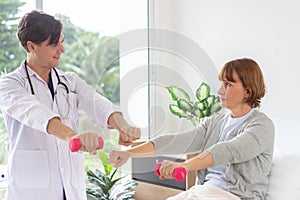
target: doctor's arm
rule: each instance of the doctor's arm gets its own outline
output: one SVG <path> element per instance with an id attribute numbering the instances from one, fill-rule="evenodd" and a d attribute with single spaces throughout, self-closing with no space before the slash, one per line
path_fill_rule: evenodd
<path id="1" fill-rule="evenodd" d="M 99 145 L 98 139 L 98 135 L 96 133 L 90 132 L 78 134 L 73 130 L 69 127 L 62 123 L 58 117 L 55 117 L 50 119 L 48 123 L 47 130 L 48 133 L 66 141 L 70 141 L 73 138 L 78 138 L 80 141 L 81 146 L 80 150 L 90 152 L 88 153 L 96 154 L 96 151 Z"/>
<path id="2" fill-rule="evenodd" d="M 68 141 L 72 139 L 73 137 L 77 135 L 71 128 L 62 123 L 58 117 L 53 117 L 55 118 L 50 119 L 48 123 L 47 130 L 48 133 L 66 141 Z"/>
<path id="3" fill-rule="evenodd" d="M 79 101 L 78 107 L 83 110 L 92 118 L 96 121 L 103 126 L 108 126 L 118 130 L 120 135 L 119 136 L 119 144 L 123 145 L 128 146 L 135 140 L 139 139 L 141 135 L 141 131 L 139 128 L 131 126 L 123 117 L 120 112 L 116 112 L 113 105 L 111 101 L 96 92 L 94 88 L 89 85 L 75 74 L 72 74 L 72 81 L 69 83 L 75 84 L 73 90 L 76 91 Z M 87 97 L 94 97 L 92 98 L 85 98 Z"/>
<path id="4" fill-rule="evenodd" d="M 109 126 L 110 126 L 118 130 L 120 134 L 119 137 L 119 144 L 127 146 L 131 145 L 135 139 L 136 140 L 139 139 L 141 135 L 141 131 L 140 128 L 134 127 L 128 124 L 127 122 L 119 112 L 114 112 L 109 116 L 108 121 Z"/>

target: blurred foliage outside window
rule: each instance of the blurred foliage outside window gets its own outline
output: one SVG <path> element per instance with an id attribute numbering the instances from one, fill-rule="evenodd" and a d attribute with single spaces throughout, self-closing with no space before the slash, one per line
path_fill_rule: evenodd
<path id="1" fill-rule="evenodd" d="M 119 83 L 119 41 L 117 37 L 101 36 L 97 33 L 86 31 L 80 27 L 76 27 L 71 21 L 70 18 L 61 14 L 57 14 L 56 17 L 60 18 L 64 25 L 64 33 L 65 39 L 64 46 L 66 50 L 61 57 L 61 61 L 58 69 L 65 71 L 71 71 L 76 73 L 101 94 L 111 100 L 115 105 L 119 105 L 120 97 L 119 92 L 120 88 Z M 0 68 L 1 76 L 12 71 L 17 68 L 26 57 L 26 53 L 19 43 L 16 36 L 17 26 L 20 19 L 18 15 L 20 7 L 24 5 L 20 0 L 0 0 Z M 108 130 L 99 126 L 94 123 L 83 114 L 80 121 L 80 130 L 83 131 L 91 130 L 95 131 L 103 136 L 105 141 L 104 152 L 108 152 L 112 149 L 119 148 L 118 144 L 118 133 L 114 130 Z M 5 164 L 7 160 L 8 148 L 8 142 L 6 130 L 3 120 L 2 113 L 0 119 L 0 164 Z M 87 165 L 97 165 L 92 160 L 91 156 L 87 155 Z"/>

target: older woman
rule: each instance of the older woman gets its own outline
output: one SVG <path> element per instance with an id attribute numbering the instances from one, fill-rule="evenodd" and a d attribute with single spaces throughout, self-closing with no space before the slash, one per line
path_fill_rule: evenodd
<path id="1" fill-rule="evenodd" d="M 259 66 L 253 59 L 246 58 L 229 61 L 224 65 L 219 74 L 219 79 L 222 85 L 218 91 L 221 101 L 221 106 L 230 112 L 219 113 L 209 117 L 197 127 L 191 130 L 179 133 L 172 133 L 159 136 L 143 144 L 124 151 L 115 151 L 111 152 L 111 161 L 117 167 L 125 163 L 129 157 L 140 157 L 170 154 L 190 153 L 199 152 L 198 156 L 180 163 L 178 162 L 164 161 L 160 169 L 160 174 L 161 178 L 173 178 L 173 173 L 175 168 L 182 167 L 189 171 L 197 171 L 197 181 L 196 186 L 173 197 L 169 198 L 170 200 L 197 199 L 205 199 L 209 198 L 222 199 L 245 199 L 250 200 L 265 199 L 269 186 L 269 177 L 271 170 L 272 160 L 274 145 L 274 137 L 275 131 L 273 122 L 268 116 L 259 110 L 261 99 L 265 94 L 265 87 L 263 75 Z"/>

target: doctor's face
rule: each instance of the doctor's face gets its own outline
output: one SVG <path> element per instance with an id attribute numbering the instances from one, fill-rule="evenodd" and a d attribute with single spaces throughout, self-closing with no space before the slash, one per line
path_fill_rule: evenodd
<path id="1" fill-rule="evenodd" d="M 64 36 L 62 32 L 61 34 L 57 44 L 53 44 L 49 45 L 50 37 L 39 45 L 36 45 L 35 57 L 40 64 L 40 66 L 47 67 L 51 67 L 49 68 L 55 67 L 59 65 L 60 59 L 61 54 L 65 52 L 65 49 L 63 45 L 64 40 Z"/>

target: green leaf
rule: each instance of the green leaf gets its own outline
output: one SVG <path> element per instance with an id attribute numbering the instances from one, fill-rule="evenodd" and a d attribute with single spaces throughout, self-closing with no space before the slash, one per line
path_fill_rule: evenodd
<path id="1" fill-rule="evenodd" d="M 106 183 L 107 182 L 106 175 L 106 174 L 101 171 L 102 170 L 96 169 L 95 172 L 95 177 L 99 178 L 101 181 Z"/>
<path id="2" fill-rule="evenodd" d="M 172 114 L 173 113 L 174 115 L 178 115 L 176 116 L 187 118 L 188 116 L 186 113 L 186 112 L 181 109 L 176 105 L 172 104 L 171 105 L 170 103 L 169 108 Z"/>
<path id="3" fill-rule="evenodd" d="M 205 99 L 210 96 L 210 86 L 207 84 L 203 82 L 196 91 L 196 96 L 199 101 L 201 101 Z"/>
<path id="4" fill-rule="evenodd" d="M 138 182 L 137 181 L 132 179 L 129 179 L 124 182 L 122 182 L 122 188 L 127 191 L 131 191 L 132 190 L 136 187 L 138 186 Z"/>
<path id="5" fill-rule="evenodd" d="M 167 87 L 166 87 L 171 95 L 172 96 L 172 100 L 177 101 L 178 99 L 182 99 L 187 101 L 190 102 L 190 98 L 188 94 L 182 89 L 178 87 L 174 86 L 169 86 Z"/>
<path id="6" fill-rule="evenodd" d="M 135 191 L 127 191 L 122 193 L 121 193 L 117 196 L 116 200 L 127 200 L 132 199 L 132 197 L 135 193 Z"/>
<path id="7" fill-rule="evenodd" d="M 206 109 L 201 112 L 205 115 L 203 116 L 207 117 L 210 116 L 210 112 L 209 108 Z"/>
<path id="8" fill-rule="evenodd" d="M 105 195 L 105 194 L 98 190 L 93 188 L 87 188 L 86 190 L 86 194 L 91 197 L 95 199 L 101 199 L 103 197 L 104 199 Z"/>
<path id="9" fill-rule="evenodd" d="M 107 184 L 107 179 L 106 179 L 104 174 L 102 173 L 104 176 L 100 176 L 102 175 L 98 173 L 100 172 L 95 173 L 90 170 L 87 173 L 88 178 L 89 182 L 93 184 L 98 186 L 99 187 L 103 190 L 105 190 L 105 188 Z"/>
<path id="10" fill-rule="evenodd" d="M 206 98 L 207 104 L 207 105 L 209 108 L 212 107 L 212 106 L 214 103 L 215 96 L 213 95 L 210 96 Z"/>
<path id="11" fill-rule="evenodd" d="M 107 154 L 101 151 L 98 151 L 98 155 L 101 161 L 103 162 L 101 163 L 107 165 L 108 163 L 108 156 L 106 155 Z"/>
<path id="12" fill-rule="evenodd" d="M 107 190 L 106 183 L 101 181 L 98 179 L 94 177 L 88 177 L 89 182 L 97 186 L 98 186 L 99 190 L 100 188 L 102 192 L 105 193 Z"/>
<path id="13" fill-rule="evenodd" d="M 192 112 L 193 115 L 196 116 L 197 119 L 199 119 L 205 116 L 203 114 L 199 108 L 195 108 Z"/>
<path id="14" fill-rule="evenodd" d="M 112 180 L 116 172 L 117 172 L 117 167 L 110 176 L 110 180 Z"/>
<path id="15" fill-rule="evenodd" d="M 197 102 L 196 105 L 196 107 L 200 109 L 201 110 L 205 110 L 207 107 L 207 102 L 204 100 L 200 101 L 202 102 Z"/>
<path id="16" fill-rule="evenodd" d="M 101 151 L 98 151 L 98 155 L 100 159 L 101 160 L 106 174 L 109 175 L 110 175 L 111 171 L 112 167 L 113 169 L 113 164 L 111 164 L 113 163 L 109 164 L 109 160 L 107 154 Z"/>
<path id="17" fill-rule="evenodd" d="M 187 101 L 183 99 L 179 99 L 177 102 L 178 107 L 182 110 L 185 111 L 192 112 L 193 106 Z"/>
<path id="18" fill-rule="evenodd" d="M 115 185 L 111 190 L 111 196 L 110 194 L 111 199 L 132 199 L 133 194 L 135 193 L 134 188 L 136 188 L 138 184 L 136 180 L 130 179 L 123 182 L 122 180 L 121 184 Z M 124 192 L 119 192 L 122 191 Z"/>
<path id="19" fill-rule="evenodd" d="M 219 103 L 220 101 L 220 97 L 218 96 L 216 96 L 215 100 L 214 98 L 214 103 Z"/>
<path id="20" fill-rule="evenodd" d="M 120 177 L 112 181 L 108 184 L 108 188 L 109 190 L 120 180 L 126 176 L 122 176 L 124 177 Z"/>
<path id="21" fill-rule="evenodd" d="M 221 110 L 222 107 L 221 107 L 219 102 L 215 103 L 211 108 L 211 114 L 218 112 L 220 110 Z"/>

